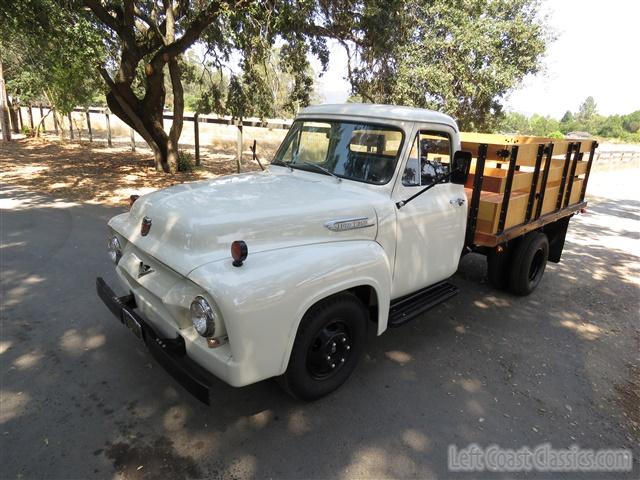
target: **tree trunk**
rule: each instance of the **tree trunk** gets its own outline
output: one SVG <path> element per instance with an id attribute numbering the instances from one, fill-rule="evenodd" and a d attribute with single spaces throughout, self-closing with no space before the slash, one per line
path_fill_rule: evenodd
<path id="1" fill-rule="evenodd" d="M 3 74 L 2 61 L 0 58 L 0 123 L 2 130 L 3 141 L 11 141 L 11 136 L 10 121 L 9 117 L 8 102 Z"/>
<path id="2" fill-rule="evenodd" d="M 166 94 L 164 83 L 164 67 L 166 63 L 163 57 L 156 59 L 145 66 L 146 84 L 146 93 L 143 101 L 136 97 L 131 88 L 131 78 L 125 73 L 131 69 L 127 62 L 138 62 L 135 56 L 128 57 L 124 54 L 121 61 L 121 71 L 114 82 L 105 70 L 100 71 L 110 89 L 107 95 L 107 103 L 111 111 L 133 129 L 140 134 L 153 151 L 156 170 L 168 173 L 175 172 L 176 168 L 178 151 L 178 142 L 182 128 L 182 121 L 184 105 L 182 100 L 183 96 L 179 68 L 177 64 L 172 68 L 178 80 L 173 88 L 180 99 L 174 111 L 175 119 L 169 135 L 165 131 L 163 123 L 164 106 Z M 169 63 L 176 60 L 170 58 Z"/>
<path id="3" fill-rule="evenodd" d="M 19 106 L 11 102 L 11 100 L 8 100 L 8 106 L 11 124 L 13 132 L 17 134 L 20 133 L 19 120 L 18 112 Z"/>
<path id="4" fill-rule="evenodd" d="M 173 58 L 169 63 L 169 70 L 173 94 L 173 120 L 169 135 L 168 161 L 171 171 L 177 171 L 177 162 L 179 151 L 179 140 L 183 126 L 184 100 L 184 94 L 181 79 L 181 70 L 177 59 Z"/>
<path id="5" fill-rule="evenodd" d="M 164 91 L 156 96 L 154 101 L 148 103 L 155 103 L 154 108 L 149 108 L 145 109 L 137 98 L 133 106 L 120 94 L 117 86 L 113 84 L 111 90 L 107 95 L 107 102 L 109 109 L 142 137 L 153 151 L 156 170 L 167 173 L 171 172 L 168 158 L 169 144 L 169 138 L 164 130 L 163 120 Z"/>

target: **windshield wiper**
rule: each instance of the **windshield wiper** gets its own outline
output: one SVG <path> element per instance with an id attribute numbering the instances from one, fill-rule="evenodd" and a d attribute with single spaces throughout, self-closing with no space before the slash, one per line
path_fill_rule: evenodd
<path id="1" fill-rule="evenodd" d="M 275 160 L 271 162 L 271 164 L 280 166 L 284 166 L 288 168 L 289 168 L 289 170 L 293 172 L 293 169 L 291 165 L 289 164 L 292 162 L 286 162 L 278 160 Z"/>
<path id="2" fill-rule="evenodd" d="M 302 162 L 295 162 L 297 163 L 313 167 L 319 170 L 325 174 L 333 177 L 339 181 L 337 182 L 342 182 L 342 178 L 338 176 L 329 170 L 317 164 L 305 161 L 300 161 Z"/>

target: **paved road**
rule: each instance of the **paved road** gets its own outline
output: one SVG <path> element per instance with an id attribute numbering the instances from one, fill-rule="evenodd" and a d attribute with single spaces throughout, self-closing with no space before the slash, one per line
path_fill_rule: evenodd
<path id="1" fill-rule="evenodd" d="M 238 390 L 219 382 L 211 407 L 196 402 L 157 365 L 141 344 L 112 317 L 93 292 L 97 274 L 116 281 L 105 252 L 105 221 L 119 210 L 100 206 L 67 204 L 22 191 L 5 189 L 2 193 L 2 295 L 0 443 L 0 478 L 107 478 L 274 477 L 278 478 L 447 477 L 447 446 L 465 447 L 471 443 L 516 448 L 550 442 L 553 447 L 633 448 L 635 471 L 621 477 L 639 478 L 639 273 L 640 200 L 631 183 L 640 171 L 594 175 L 590 213 L 573 220 L 562 264 L 551 265 L 538 292 L 524 299 L 491 290 L 486 282 L 483 257 L 466 256 L 453 280 L 462 294 L 405 327 L 369 339 L 367 356 L 348 383 L 333 395 L 309 405 L 290 400 L 272 380 Z M 513 477 L 506 474 L 487 473 L 486 477 Z"/>

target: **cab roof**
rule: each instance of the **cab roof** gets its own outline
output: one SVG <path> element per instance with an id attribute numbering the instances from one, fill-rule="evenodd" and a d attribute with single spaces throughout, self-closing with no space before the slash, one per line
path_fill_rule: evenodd
<path id="1" fill-rule="evenodd" d="M 351 116 L 414 122 L 437 123 L 451 126 L 458 132 L 457 123 L 449 116 L 445 114 L 431 110 L 404 106 L 377 104 L 343 103 L 345 104 L 331 104 L 313 105 L 306 108 L 299 112 L 299 116 Z"/>

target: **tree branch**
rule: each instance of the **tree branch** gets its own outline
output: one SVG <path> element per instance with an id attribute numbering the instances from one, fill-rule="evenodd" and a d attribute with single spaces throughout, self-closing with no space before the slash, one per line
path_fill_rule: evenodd
<path id="1" fill-rule="evenodd" d="M 199 13 L 192 23 L 188 26 L 181 38 L 178 39 L 160 49 L 154 56 L 150 63 L 155 68 L 160 68 L 172 58 L 174 58 L 182 53 L 188 48 L 199 38 L 202 33 L 216 18 L 220 10 L 222 1 L 215 1 L 210 3 L 206 9 Z M 236 4 L 235 9 L 239 8 L 247 1 L 241 1 Z"/>
<path id="2" fill-rule="evenodd" d="M 120 36 L 122 31 L 122 26 L 118 23 L 116 18 L 109 14 L 107 10 L 103 7 L 99 0 L 84 0 L 84 5 L 90 9 L 96 16 L 100 20 L 112 30 Z"/>

